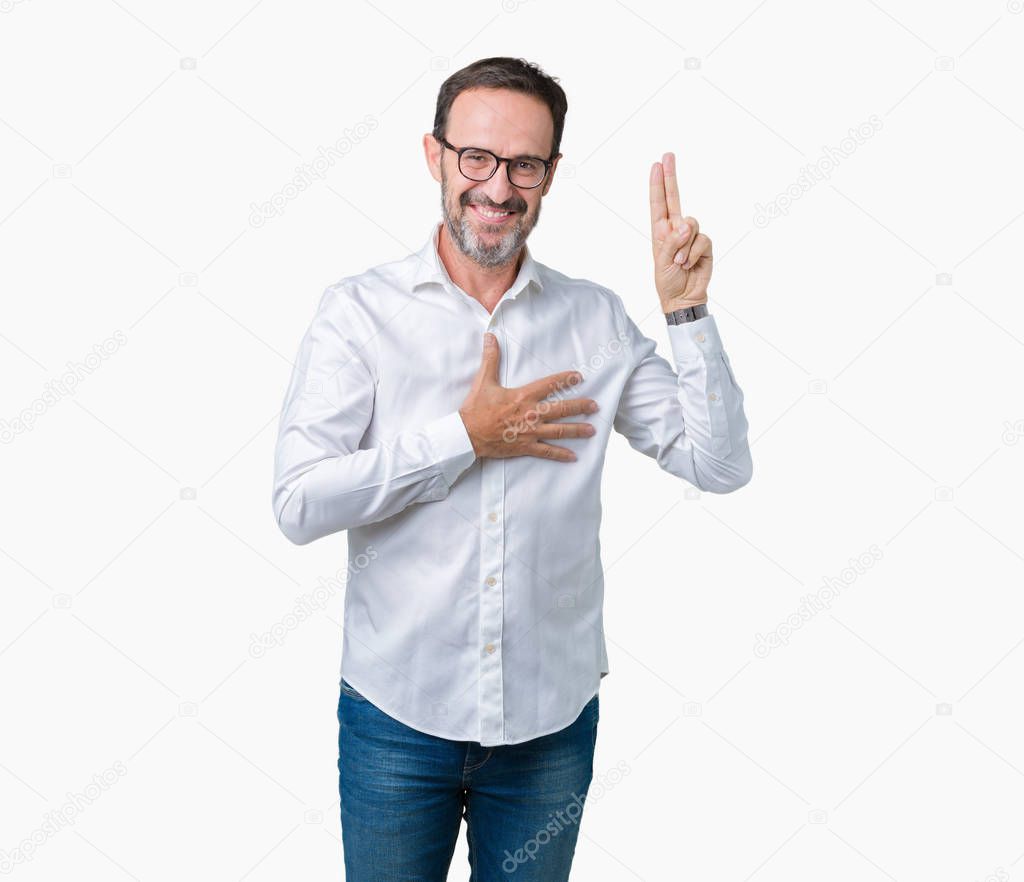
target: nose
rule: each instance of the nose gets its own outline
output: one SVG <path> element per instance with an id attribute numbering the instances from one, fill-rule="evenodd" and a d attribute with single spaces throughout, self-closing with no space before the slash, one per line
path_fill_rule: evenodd
<path id="1" fill-rule="evenodd" d="M 502 204 L 510 200 L 514 203 L 521 203 L 523 198 L 519 191 L 509 180 L 506 168 L 506 162 L 501 162 L 490 179 L 478 185 L 492 202 Z"/>

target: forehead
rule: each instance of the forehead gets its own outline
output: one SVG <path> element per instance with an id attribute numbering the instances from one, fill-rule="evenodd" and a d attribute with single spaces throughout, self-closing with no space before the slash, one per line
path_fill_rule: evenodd
<path id="1" fill-rule="evenodd" d="M 446 138 L 457 146 L 473 146 L 485 148 L 501 155 L 533 155 L 546 158 L 550 154 L 553 138 L 553 119 L 548 106 L 539 98 L 506 89 L 470 89 L 461 93 L 455 98 L 449 111 Z"/>

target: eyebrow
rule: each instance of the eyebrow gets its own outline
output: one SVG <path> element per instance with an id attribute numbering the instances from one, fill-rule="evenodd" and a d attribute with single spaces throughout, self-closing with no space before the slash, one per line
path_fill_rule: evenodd
<path id="1" fill-rule="evenodd" d="M 543 162 L 548 161 L 547 158 L 535 154 L 525 153 L 517 153 L 511 158 L 527 158 L 536 159 Z M 497 151 L 477 145 L 472 144 L 469 145 L 469 149 L 485 150 L 495 155 L 500 155 Z"/>

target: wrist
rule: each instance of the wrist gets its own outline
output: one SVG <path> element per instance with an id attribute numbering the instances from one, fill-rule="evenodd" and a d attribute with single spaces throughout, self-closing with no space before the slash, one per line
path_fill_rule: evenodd
<path id="1" fill-rule="evenodd" d="M 663 305 L 663 310 L 668 325 L 674 325 L 685 324 L 705 317 L 709 314 L 706 300 L 695 303 L 675 304 Z"/>
<path id="2" fill-rule="evenodd" d="M 477 441 L 473 431 L 470 427 L 470 420 L 467 419 L 465 409 L 460 407 L 458 411 L 460 418 L 461 418 L 474 452 L 477 457 L 481 456 L 481 453 L 478 447 Z"/>

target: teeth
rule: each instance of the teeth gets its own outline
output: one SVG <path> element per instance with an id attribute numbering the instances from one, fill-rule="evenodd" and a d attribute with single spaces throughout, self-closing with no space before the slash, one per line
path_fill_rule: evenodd
<path id="1" fill-rule="evenodd" d="M 512 212 L 506 211 L 492 211 L 479 206 L 477 206 L 477 210 L 486 217 L 491 218 L 497 218 L 506 216 Z"/>

